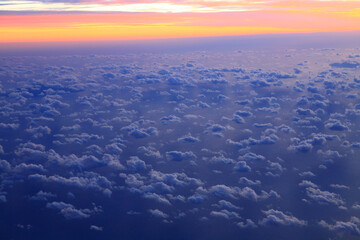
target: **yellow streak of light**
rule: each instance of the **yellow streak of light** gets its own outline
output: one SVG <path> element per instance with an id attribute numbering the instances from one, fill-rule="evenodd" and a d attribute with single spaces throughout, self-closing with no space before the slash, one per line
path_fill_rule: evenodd
<path id="1" fill-rule="evenodd" d="M 59 27 L 30 27 L 26 28 L 18 27 L 0 27 L 0 33 L 1 37 L 0 42 L 25 42 L 60 41 L 103 40 L 118 39 L 120 40 L 139 39 L 171 38 L 182 37 L 216 36 L 229 35 L 259 34 L 268 33 L 302 32 L 312 31 L 310 29 L 292 29 L 284 28 L 262 27 L 249 27 L 245 26 L 237 27 L 189 26 L 177 26 L 155 25 L 143 25 L 139 26 L 129 25 L 114 25 L 112 24 L 99 26 L 91 24 L 85 27 L 83 26 Z"/>

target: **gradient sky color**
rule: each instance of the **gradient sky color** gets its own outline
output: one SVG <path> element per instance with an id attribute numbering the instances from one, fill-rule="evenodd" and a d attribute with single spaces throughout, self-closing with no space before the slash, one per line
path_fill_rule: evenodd
<path id="1" fill-rule="evenodd" d="M 143 1 L 121 0 L 52 0 L 32 1 L 22 0 L 20 1 L 0 1 L 0 42 L 37 42 L 56 41 L 113 40 L 168 38 L 210 36 L 244 35 L 251 34 L 282 33 L 357 31 L 360 31 L 360 0 L 307 0 L 303 1 L 271 0 L 256 1 L 244 0 L 197 0 L 193 1 L 183 0 L 147 0 Z"/>

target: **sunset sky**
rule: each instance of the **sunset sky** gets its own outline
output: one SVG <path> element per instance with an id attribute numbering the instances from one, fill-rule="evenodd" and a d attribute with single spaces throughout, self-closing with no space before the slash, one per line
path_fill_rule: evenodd
<path id="1" fill-rule="evenodd" d="M 143 1 L 127 0 L 48 0 L 30 1 L 26 0 L 12 1 L 0 1 L 0 42 L 34 42 L 57 41 L 108 40 L 117 40 L 189 37 L 281 33 L 359 31 L 360 27 L 360 0 L 261 0 L 257 1 L 243 0 L 148 0 Z"/>

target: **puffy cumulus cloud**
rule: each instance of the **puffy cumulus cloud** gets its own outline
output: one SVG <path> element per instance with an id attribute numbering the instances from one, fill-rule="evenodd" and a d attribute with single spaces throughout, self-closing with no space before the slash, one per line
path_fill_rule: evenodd
<path id="1" fill-rule="evenodd" d="M 221 103 L 225 101 L 230 99 L 230 98 L 222 94 L 219 94 L 219 96 L 218 94 L 214 100 L 216 102 Z"/>
<path id="2" fill-rule="evenodd" d="M 352 208 L 356 210 L 360 210 L 360 204 L 356 203 L 352 205 Z"/>
<path id="3" fill-rule="evenodd" d="M 162 158 L 162 156 L 160 152 L 155 148 L 150 146 L 147 147 L 143 146 L 142 146 L 137 149 L 137 150 L 139 154 L 144 154 L 145 156 L 153 158 L 158 159 Z"/>
<path id="4" fill-rule="evenodd" d="M 24 156 L 36 158 L 43 158 L 47 156 L 47 155 L 45 151 L 45 146 L 41 144 L 36 144 L 31 142 L 27 142 L 27 143 L 20 144 L 18 148 L 16 149 L 15 154 L 19 156 Z"/>
<path id="5" fill-rule="evenodd" d="M 253 116 L 252 112 L 248 111 L 239 110 L 235 112 L 235 115 L 237 115 L 241 117 L 249 117 Z"/>
<path id="6" fill-rule="evenodd" d="M 300 187 L 310 187 L 316 189 L 314 188 L 318 188 L 318 186 L 312 182 L 307 180 L 302 180 L 302 182 L 298 184 Z"/>
<path id="7" fill-rule="evenodd" d="M 52 203 L 47 203 L 47 208 L 59 210 L 66 208 L 70 208 L 71 206 L 71 208 L 75 207 L 71 204 L 62 202 L 50 202 Z"/>
<path id="8" fill-rule="evenodd" d="M 256 228 L 258 227 L 257 224 L 250 219 L 246 219 L 246 221 L 245 222 L 241 222 L 237 223 L 237 226 L 241 228 Z"/>
<path id="9" fill-rule="evenodd" d="M 62 156 L 58 154 L 58 153 L 51 149 L 46 153 L 48 160 L 46 163 L 47 166 L 60 166 L 73 169 L 79 169 L 86 170 L 105 166 L 109 166 L 113 168 L 118 170 L 120 169 L 124 169 L 124 167 L 120 162 L 117 156 L 109 154 L 104 154 L 101 159 L 98 158 L 92 155 L 84 155 L 79 157 L 73 154 L 66 156 Z M 102 149 L 96 145 L 91 145 L 91 151 L 96 153 Z"/>
<path id="10" fill-rule="evenodd" d="M 212 107 L 208 104 L 202 101 L 199 101 L 197 104 L 197 106 L 204 109 L 209 108 L 210 108 Z"/>
<path id="11" fill-rule="evenodd" d="M 232 119 L 232 121 L 233 121 L 238 124 L 244 124 L 245 123 L 245 119 L 242 117 L 238 115 L 234 115 Z"/>
<path id="12" fill-rule="evenodd" d="M 213 205 L 221 209 L 236 210 L 240 210 L 243 208 L 236 206 L 230 202 L 225 200 L 221 200 L 217 203 L 219 204 L 215 204 Z"/>
<path id="13" fill-rule="evenodd" d="M 47 201 L 52 198 L 56 198 L 57 196 L 57 195 L 50 192 L 45 192 L 41 190 L 40 191 L 35 194 L 35 195 L 30 197 L 30 200 L 45 201 Z"/>
<path id="14" fill-rule="evenodd" d="M 205 201 L 208 198 L 204 195 L 199 193 L 196 193 L 192 195 L 193 196 L 188 197 L 188 201 L 191 203 L 195 204 L 199 204 Z"/>
<path id="15" fill-rule="evenodd" d="M 239 180 L 239 183 L 242 184 L 250 186 L 255 185 L 261 185 L 261 181 L 260 180 L 256 180 L 254 181 L 249 179 L 245 177 L 241 177 Z"/>
<path id="16" fill-rule="evenodd" d="M 6 194 L 8 193 L 5 192 L 0 192 L 0 203 L 4 203 L 7 202 Z"/>
<path id="17" fill-rule="evenodd" d="M 144 128 L 140 128 L 136 123 L 131 123 L 131 124 L 120 129 L 126 131 L 130 134 L 129 135 L 135 138 L 144 138 L 150 136 L 157 136 L 158 134 L 159 133 L 157 128 L 153 127 Z"/>
<path id="18" fill-rule="evenodd" d="M 291 142 L 292 144 L 287 148 L 292 151 L 293 151 L 306 153 L 310 151 L 316 146 L 321 146 L 325 145 L 329 141 L 340 140 L 340 138 L 336 135 L 331 135 L 320 133 L 312 133 L 309 137 L 303 140 L 301 140 L 298 138 L 291 138 Z M 327 153 L 331 152 L 330 150 L 325 152 L 321 150 L 318 151 L 319 154 L 323 153 Z"/>
<path id="19" fill-rule="evenodd" d="M 219 197 L 220 198 L 236 198 L 237 192 L 237 190 L 231 187 L 229 187 L 225 185 L 217 185 L 210 187 L 209 192 L 215 196 Z"/>
<path id="20" fill-rule="evenodd" d="M 352 143 L 348 141 L 344 141 L 342 144 L 342 146 L 347 147 L 355 148 L 356 149 L 360 149 L 360 142 L 352 142 Z"/>
<path id="21" fill-rule="evenodd" d="M 342 156 L 338 151 L 330 150 L 322 151 L 321 149 L 317 151 L 318 154 L 323 156 L 323 157 L 335 159 L 342 157 Z"/>
<path id="22" fill-rule="evenodd" d="M 43 112 L 43 116 L 46 117 L 51 118 L 56 117 L 61 115 L 62 114 L 58 111 L 54 109 L 50 109 L 48 110 Z"/>
<path id="23" fill-rule="evenodd" d="M 151 166 L 147 166 L 145 162 L 137 157 L 135 156 L 131 156 L 129 160 L 126 161 L 127 165 L 129 169 L 129 170 L 137 172 L 146 170 L 146 169 Z"/>
<path id="24" fill-rule="evenodd" d="M 296 113 L 301 116 L 314 116 L 317 114 L 310 109 L 308 109 L 298 108 L 297 110 L 296 108 Z"/>
<path id="25" fill-rule="evenodd" d="M 351 188 L 349 186 L 338 184 L 330 184 L 330 188 L 331 187 L 335 189 L 349 190 Z"/>
<path id="26" fill-rule="evenodd" d="M 281 211 L 272 209 L 265 211 L 262 212 L 267 216 L 258 222 L 260 223 L 258 224 L 265 226 L 283 225 L 286 226 L 303 226 L 307 225 L 307 221 L 301 220 L 289 214 L 289 215 L 286 214 Z"/>
<path id="27" fill-rule="evenodd" d="M 144 184 L 145 179 L 146 181 L 146 177 L 144 177 L 137 173 L 135 174 L 123 174 L 123 173 L 119 175 L 119 176 L 125 179 L 125 183 L 130 187 L 133 188 L 142 187 Z"/>
<path id="28" fill-rule="evenodd" d="M 170 205 L 172 204 L 164 197 L 158 194 L 154 193 L 146 193 L 142 196 L 147 199 L 151 199 L 163 204 Z"/>
<path id="29" fill-rule="evenodd" d="M 210 212 L 210 216 L 223 218 L 228 219 L 239 219 L 241 218 L 239 214 L 233 211 L 228 211 L 230 210 L 222 209 L 224 210 L 216 211 L 212 211 Z"/>
<path id="30" fill-rule="evenodd" d="M 154 216 L 160 218 L 168 218 L 169 216 L 169 215 L 165 213 L 158 209 L 149 209 L 151 210 L 147 210 Z"/>
<path id="31" fill-rule="evenodd" d="M 212 124 L 214 125 L 210 125 L 208 128 L 211 132 L 215 133 L 223 131 L 227 128 L 219 124 Z"/>
<path id="32" fill-rule="evenodd" d="M 264 107 L 256 108 L 255 112 L 256 111 L 259 112 L 274 114 L 278 114 L 280 110 L 280 107 L 276 105 L 278 107 Z"/>
<path id="33" fill-rule="evenodd" d="M 59 210 L 59 213 L 62 215 L 67 219 L 80 219 L 89 218 L 91 215 L 102 211 L 101 208 L 95 206 L 94 209 L 77 209 L 71 204 L 66 203 L 62 202 L 50 202 L 52 203 L 47 203 L 46 207 L 50 209 Z"/>
<path id="34" fill-rule="evenodd" d="M 75 124 L 71 126 L 62 126 L 60 130 L 61 131 L 67 131 L 72 132 L 80 130 L 81 126 L 79 124 Z"/>
<path id="35" fill-rule="evenodd" d="M 269 107 L 276 103 L 277 100 L 279 100 L 275 97 L 254 97 L 252 101 L 254 106 L 258 108 L 263 107 Z"/>
<path id="36" fill-rule="evenodd" d="M 239 159 L 246 161 L 260 161 L 265 160 L 265 157 L 259 154 L 254 154 L 256 153 L 248 152 L 250 153 L 246 153 L 245 155 L 239 157 Z"/>
<path id="37" fill-rule="evenodd" d="M 246 198 L 253 201 L 263 200 L 271 198 L 280 198 L 280 196 L 276 191 L 272 190 L 271 190 L 268 192 L 262 190 L 261 193 L 262 194 L 257 194 L 252 188 L 248 187 L 245 187 L 241 189 L 240 188 L 238 192 L 239 196 Z"/>
<path id="38" fill-rule="evenodd" d="M 276 134 L 271 134 L 267 135 L 264 135 L 259 138 L 261 139 L 255 139 L 250 137 L 250 138 L 239 141 L 234 141 L 230 139 L 227 139 L 226 142 L 228 144 L 233 145 L 239 148 L 245 148 L 249 146 L 260 145 L 268 145 L 275 144 L 279 138 Z"/>
<path id="39" fill-rule="evenodd" d="M 39 124 L 42 124 L 54 122 L 55 120 L 54 118 L 50 118 L 41 116 L 42 117 L 38 117 L 30 118 L 29 116 L 29 119 L 31 119 L 29 123 L 30 126 L 39 126 Z"/>
<path id="40" fill-rule="evenodd" d="M 0 123 L 0 130 L 16 130 L 18 129 L 20 125 L 16 123 Z"/>
<path id="41" fill-rule="evenodd" d="M 90 141 L 94 141 L 101 140 L 105 137 L 95 134 L 82 133 L 80 134 L 70 134 L 67 136 L 60 134 L 54 135 L 55 138 L 59 140 L 53 140 L 53 143 L 57 145 L 62 145 L 73 144 L 84 145 L 88 143 Z"/>
<path id="42" fill-rule="evenodd" d="M 267 161 L 268 167 L 267 165 L 266 170 L 275 172 L 280 174 L 281 173 L 287 169 L 283 167 L 280 163 L 276 162 Z"/>
<path id="43" fill-rule="evenodd" d="M 255 123 L 254 122 L 253 127 L 258 128 L 269 128 L 273 126 L 271 123 Z"/>
<path id="44" fill-rule="evenodd" d="M 245 139 L 245 140 L 238 141 L 234 141 L 230 139 L 227 139 L 226 142 L 227 144 L 236 146 L 238 148 L 243 149 L 248 147 L 249 145 L 249 140 Z"/>
<path id="45" fill-rule="evenodd" d="M 320 189 L 311 187 L 307 187 L 306 189 L 306 193 L 309 198 L 320 204 L 333 204 L 339 206 L 343 205 L 346 203 L 342 200 L 341 196 L 335 193 L 330 192 L 326 191 L 321 191 Z"/>
<path id="46" fill-rule="evenodd" d="M 315 174 L 310 171 L 307 171 L 299 173 L 299 176 L 306 178 L 316 177 L 315 176 Z"/>
<path id="47" fill-rule="evenodd" d="M 331 130 L 336 131 L 345 131 L 350 129 L 345 125 L 343 124 L 339 121 L 335 119 L 329 119 L 325 125 L 325 127 Z"/>
<path id="48" fill-rule="evenodd" d="M 276 192 L 272 190 L 268 192 L 264 191 L 261 191 L 261 194 L 257 194 L 252 188 L 248 187 L 241 188 L 237 187 L 231 187 L 224 185 L 215 185 L 211 187 L 210 186 L 209 193 L 215 196 L 220 198 L 235 199 L 242 197 L 248 199 L 252 201 L 256 201 L 263 200 L 271 198 L 280 198 L 280 195 Z"/>
<path id="49" fill-rule="evenodd" d="M 328 229 L 332 231 L 345 232 L 358 236 L 360 236 L 360 219 L 356 217 L 352 216 L 349 221 L 346 222 L 342 221 L 336 221 L 335 224 L 330 224 L 323 220 L 322 219 L 319 223 L 319 225 Z"/>
<path id="50" fill-rule="evenodd" d="M 89 229 L 91 230 L 98 231 L 103 231 L 103 227 L 98 226 L 94 225 L 91 225 Z"/>
<path id="51" fill-rule="evenodd" d="M 331 67 L 336 68 L 358 68 L 356 67 L 360 66 L 360 63 L 359 63 L 355 61 L 342 61 L 344 62 L 336 63 L 338 62 L 332 63 L 330 65 Z"/>
<path id="52" fill-rule="evenodd" d="M 69 168 L 86 169 L 84 170 L 88 169 L 100 167 L 107 165 L 106 159 L 99 159 L 96 157 L 92 155 L 84 155 L 80 157 L 78 157 L 74 154 L 73 154 L 66 156 L 61 156 L 54 151 L 55 150 L 50 150 L 48 153 L 48 159 L 47 164 L 56 166 L 61 166 Z"/>
<path id="53" fill-rule="evenodd" d="M 236 163 L 234 167 L 234 170 L 238 172 L 249 172 L 251 171 L 251 167 L 248 165 L 247 164 L 245 161 L 240 161 Z"/>
<path id="54" fill-rule="evenodd" d="M 8 161 L 4 160 L 0 160 L 0 172 L 7 172 L 11 170 L 11 165 Z"/>
<path id="55" fill-rule="evenodd" d="M 186 80 L 175 77 L 169 77 L 167 80 L 167 84 L 171 86 L 178 86 L 187 85 L 189 84 Z"/>
<path id="56" fill-rule="evenodd" d="M 165 125 L 166 125 L 170 123 L 180 123 L 181 121 L 182 120 L 178 117 L 174 115 L 168 115 L 170 116 L 165 116 L 161 118 L 160 119 L 161 123 Z"/>
<path id="57" fill-rule="evenodd" d="M 103 150 L 101 147 L 95 144 L 93 144 L 91 145 L 87 147 L 86 146 L 86 151 L 85 153 L 89 155 L 94 155 L 98 156 L 103 154 L 104 151 Z"/>
<path id="58" fill-rule="evenodd" d="M 317 87 L 311 86 L 310 85 L 307 89 L 308 92 L 313 93 L 319 93 L 322 91 Z"/>
<path id="59" fill-rule="evenodd" d="M 222 155 L 212 157 L 210 160 L 211 163 L 218 163 L 229 164 L 233 164 L 236 162 L 233 159 L 229 158 L 227 158 L 221 154 Z"/>
<path id="60" fill-rule="evenodd" d="M 256 88 L 254 89 L 265 87 L 267 87 L 272 86 L 264 80 L 258 79 L 254 79 L 256 80 L 251 80 L 250 83 L 251 87 Z"/>
<path id="61" fill-rule="evenodd" d="M 156 128 L 152 127 L 145 129 L 143 128 L 139 129 L 135 129 L 129 132 L 129 135 L 136 138 L 143 138 L 153 135 L 158 135 L 158 130 Z"/>
<path id="62" fill-rule="evenodd" d="M 151 170 L 149 174 L 151 181 L 159 182 L 163 182 L 171 186 L 185 186 L 189 185 L 200 186 L 204 184 L 201 180 L 194 178 L 189 177 L 184 173 L 163 173 L 159 171 Z"/>
<path id="63" fill-rule="evenodd" d="M 60 176 L 56 175 L 52 176 L 49 176 L 38 174 L 29 175 L 28 178 L 30 180 L 43 182 L 48 183 L 54 183 L 61 184 L 66 186 L 77 187 L 85 189 L 94 189 L 99 191 L 103 191 L 108 188 L 112 188 L 112 183 L 105 177 L 95 173 L 91 172 L 87 172 L 83 174 L 81 175 L 83 176 L 71 177 L 67 178 Z"/>
<path id="64" fill-rule="evenodd" d="M 126 168 L 120 163 L 119 155 L 104 154 L 102 158 L 102 161 L 108 166 L 112 169 L 118 170 L 122 170 Z"/>
<path id="65" fill-rule="evenodd" d="M 135 174 L 120 174 L 120 177 L 124 178 L 125 182 L 128 186 L 129 191 L 142 195 L 144 198 L 151 199 L 164 204 L 171 205 L 169 200 L 185 202 L 185 197 L 179 196 L 174 197 L 172 194 L 177 191 L 181 191 L 180 188 L 188 187 L 197 187 L 203 185 L 201 181 L 195 178 L 190 178 L 184 173 L 164 173 L 157 171 L 151 170 L 148 174 L 148 176 L 143 176 L 137 173 Z M 192 198 L 189 199 L 192 200 Z"/>
<path id="66" fill-rule="evenodd" d="M 192 134 L 188 134 L 182 137 L 178 138 L 178 141 L 182 143 L 195 143 L 201 141 L 197 138 L 190 135 Z"/>
<path id="67" fill-rule="evenodd" d="M 312 150 L 313 146 L 312 144 L 305 141 L 296 141 L 296 142 L 288 147 L 289 150 L 303 153 L 306 153 Z"/>
<path id="68" fill-rule="evenodd" d="M 35 128 L 29 127 L 31 128 L 26 129 L 26 132 L 30 133 L 35 138 L 39 138 L 45 136 L 43 135 L 47 135 L 51 133 L 51 129 L 49 127 L 45 126 L 40 126 L 38 127 L 33 127 Z"/>
<path id="69" fill-rule="evenodd" d="M 325 136 L 321 134 L 312 134 L 312 138 L 310 138 L 305 142 L 312 144 L 313 146 L 318 145 L 325 145 L 327 142 L 327 140 Z"/>
<path id="70" fill-rule="evenodd" d="M 13 171 L 19 173 L 31 173 L 38 172 L 43 173 L 41 172 L 46 172 L 46 170 L 42 165 L 38 164 L 31 164 L 21 163 L 13 168 Z"/>
<path id="71" fill-rule="evenodd" d="M 108 153 L 115 154 L 120 154 L 124 151 L 122 150 L 124 149 L 120 148 L 124 146 L 122 144 L 112 143 L 107 145 L 106 144 L 105 148 Z"/>
<path id="72" fill-rule="evenodd" d="M 170 194 L 168 195 L 171 200 L 176 202 L 179 203 L 184 203 L 186 202 L 186 198 L 182 195 L 178 195 L 174 196 Z"/>
<path id="73" fill-rule="evenodd" d="M 168 151 L 170 152 L 166 152 L 166 158 L 171 161 L 175 161 L 179 162 L 185 160 L 193 160 L 197 158 L 195 154 L 194 153 L 190 151 L 186 152 L 174 151 Z"/>

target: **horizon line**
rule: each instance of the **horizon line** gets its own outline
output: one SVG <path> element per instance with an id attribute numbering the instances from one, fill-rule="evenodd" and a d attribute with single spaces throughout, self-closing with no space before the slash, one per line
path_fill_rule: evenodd
<path id="1" fill-rule="evenodd" d="M 342 34 L 340 33 L 352 34 L 352 33 L 360 35 L 360 29 L 358 30 L 350 30 L 328 31 L 321 31 L 287 32 L 261 33 L 257 33 L 220 35 L 194 36 L 186 36 L 160 37 L 138 38 L 100 39 L 74 40 L 56 40 L 32 41 L 16 41 L 2 42 L 0 41 L 1 44 L 12 45 L 35 44 L 53 44 L 55 45 L 60 44 L 68 45 L 66 44 L 87 43 L 94 43 L 92 44 L 101 43 L 123 43 L 146 42 L 164 41 L 169 40 L 169 41 L 184 40 L 189 40 L 194 39 L 201 40 L 212 39 L 227 38 L 266 37 L 277 37 L 284 36 L 303 35 L 320 34 L 318 35 L 335 34 Z"/>

